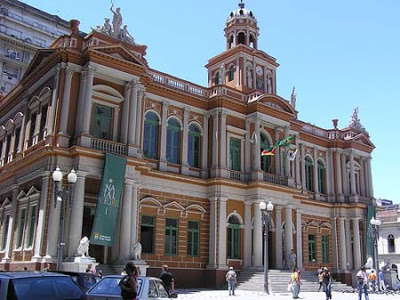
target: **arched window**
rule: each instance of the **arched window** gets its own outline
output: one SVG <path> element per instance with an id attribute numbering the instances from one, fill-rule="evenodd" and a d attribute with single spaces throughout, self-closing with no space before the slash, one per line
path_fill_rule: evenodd
<path id="1" fill-rule="evenodd" d="M 272 173 L 271 167 L 272 169 L 271 159 L 271 155 L 262 155 L 260 159 L 261 159 L 261 168 L 264 172 L 271 173 Z M 267 139 L 266 135 L 261 133 L 260 135 L 261 143 L 260 142 L 261 152 L 264 150 L 272 148 L 271 147 Z"/>
<path id="2" fill-rule="evenodd" d="M 228 76 L 228 81 L 230 81 L 234 80 L 234 77 L 235 69 L 234 65 L 232 65 L 229 67 Z"/>
<path id="3" fill-rule="evenodd" d="M 159 129 L 159 119 L 157 115 L 152 112 L 148 112 L 145 116 L 144 127 L 143 150 L 144 156 L 148 158 L 154 159 L 158 159 L 159 154 L 158 151 Z"/>
<path id="4" fill-rule="evenodd" d="M 318 169 L 318 188 L 320 193 L 322 194 L 326 194 L 326 169 L 324 163 L 320 160 L 318 160 L 318 165 L 317 163 Z"/>
<path id="5" fill-rule="evenodd" d="M 172 118 L 168 120 L 167 133 L 167 144 L 166 155 L 167 161 L 171 163 L 177 164 L 179 163 L 180 151 L 180 124 L 177 119 Z"/>
<path id="6" fill-rule="evenodd" d="M 215 85 L 221 84 L 220 83 L 220 73 L 218 72 L 215 73 L 215 78 L 214 79 Z"/>
<path id="7" fill-rule="evenodd" d="M 390 234 L 387 239 L 388 245 L 388 253 L 395 253 L 395 240 L 393 235 L 391 234 Z"/>
<path id="8" fill-rule="evenodd" d="M 230 259 L 239 259 L 240 257 L 240 223 L 239 219 L 235 216 L 233 216 L 233 215 L 229 217 L 228 222 L 228 226 L 227 247 L 227 257 Z"/>
<path id="9" fill-rule="evenodd" d="M 238 36 L 238 44 L 245 44 L 245 34 L 242 32 L 240 32 Z"/>
<path id="10" fill-rule="evenodd" d="M 188 150 L 188 162 L 191 167 L 199 168 L 200 166 L 200 160 L 201 138 L 201 134 L 200 130 L 198 126 L 194 124 L 189 125 Z"/>
<path id="11" fill-rule="evenodd" d="M 306 186 L 307 190 L 312 191 L 313 191 L 313 163 L 310 157 L 307 156 L 305 159 L 305 168 L 306 182 Z"/>

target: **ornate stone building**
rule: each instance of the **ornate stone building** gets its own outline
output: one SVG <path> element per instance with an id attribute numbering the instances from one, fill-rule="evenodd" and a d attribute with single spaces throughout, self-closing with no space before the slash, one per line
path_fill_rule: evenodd
<path id="1" fill-rule="evenodd" d="M 260 269 L 263 264 L 262 222 L 259 204 L 262 199 L 275 205 L 268 247 L 270 268 L 288 268 L 289 251 L 296 250 L 298 268 L 314 270 L 321 264 L 330 267 L 337 276 L 345 280 L 351 270 L 358 269 L 365 260 L 367 206 L 373 203 L 371 156 L 374 147 L 355 110 L 348 127 L 339 130 L 335 119 L 332 128 L 326 130 L 297 119 L 295 92 L 289 102 L 277 94 L 277 60 L 260 49 L 258 44 L 259 30 L 255 15 L 241 2 L 238 8 L 229 14 L 225 25 L 226 50 L 209 60 L 206 66 L 208 73 L 208 87 L 200 86 L 149 67 L 145 57 L 146 46 L 136 44 L 131 37 L 113 34 L 108 23 L 85 36 L 78 35 L 78 21 L 71 21 L 71 35 L 58 38 L 49 49 L 39 50 L 19 85 L 0 102 L 0 142 L 1 156 L 0 179 L 0 269 L 41 269 L 45 262 L 56 263 L 59 230 L 60 206 L 54 207 L 54 187 L 51 175 L 57 166 L 66 174 L 73 168 L 78 173 L 71 205 L 67 204 L 63 261 L 73 258 L 81 236 L 90 236 L 103 172 L 105 152 L 127 157 L 127 164 L 114 245 L 110 247 L 90 245 L 90 253 L 99 263 L 113 265 L 129 259 L 132 245 L 139 240 L 142 245 L 142 258 L 149 265 L 148 274 L 158 275 L 163 263 L 170 266 L 180 286 L 219 286 L 229 265 L 239 269 Z M 272 148 L 276 155 L 261 156 L 261 151 Z M 289 137 L 294 139 L 285 145 L 275 146 Z"/>

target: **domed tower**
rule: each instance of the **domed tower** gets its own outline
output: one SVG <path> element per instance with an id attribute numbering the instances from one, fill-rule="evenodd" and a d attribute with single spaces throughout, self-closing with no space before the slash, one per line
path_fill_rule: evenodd
<path id="1" fill-rule="evenodd" d="M 259 29 L 257 25 L 257 21 L 252 11 L 245 8 L 245 4 L 242 0 L 238 6 L 236 10 L 231 12 L 226 22 L 226 26 L 224 30 L 226 39 L 226 48 L 227 50 L 240 44 L 242 44 L 252 48 L 257 49 L 257 42 L 259 33 Z"/>
<path id="2" fill-rule="evenodd" d="M 246 9 L 243 0 L 241 0 L 237 9 L 231 12 L 227 18 L 226 25 L 224 30 L 226 39 L 226 50 L 218 55 L 210 59 L 206 67 L 208 70 L 208 79 L 209 87 L 220 85 L 225 85 L 246 93 L 259 92 L 270 94 L 276 94 L 276 69 L 279 65 L 274 58 L 263 51 L 258 50 L 258 42 L 259 30 L 255 16 L 251 10 Z"/>

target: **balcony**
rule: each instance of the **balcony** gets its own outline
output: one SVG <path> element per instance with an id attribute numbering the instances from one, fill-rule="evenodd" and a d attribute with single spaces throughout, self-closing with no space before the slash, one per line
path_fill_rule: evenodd
<path id="1" fill-rule="evenodd" d="M 288 186 L 288 179 L 289 178 L 285 177 L 270 173 L 263 173 L 263 179 L 264 181 L 280 185 L 287 186 Z"/>
<path id="2" fill-rule="evenodd" d="M 95 150 L 98 150 L 103 152 L 108 153 L 119 155 L 127 155 L 128 153 L 128 149 L 127 145 L 120 143 L 112 141 L 94 138 L 91 138 L 91 148 Z"/>

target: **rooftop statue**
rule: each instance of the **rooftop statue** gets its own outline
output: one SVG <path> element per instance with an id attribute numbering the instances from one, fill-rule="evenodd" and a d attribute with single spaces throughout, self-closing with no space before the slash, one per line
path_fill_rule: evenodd
<path id="1" fill-rule="evenodd" d="M 121 29 L 122 23 L 122 16 L 120 10 L 120 8 L 116 8 L 116 10 L 113 9 L 114 5 L 113 1 L 111 1 L 111 5 L 110 10 L 113 14 L 112 24 L 111 22 L 110 24 L 110 18 L 104 18 L 104 22 L 103 26 L 97 26 L 94 30 L 94 28 L 91 29 L 111 36 L 112 36 L 121 40 L 128 43 L 136 45 L 133 37 L 129 32 L 127 28 L 127 25 L 123 25 Z"/>
<path id="2" fill-rule="evenodd" d="M 365 131 L 365 129 L 361 124 L 360 119 L 358 117 L 358 108 L 357 106 L 354 110 L 352 115 L 350 119 L 350 123 L 349 126 L 360 130 L 363 131 Z"/>

